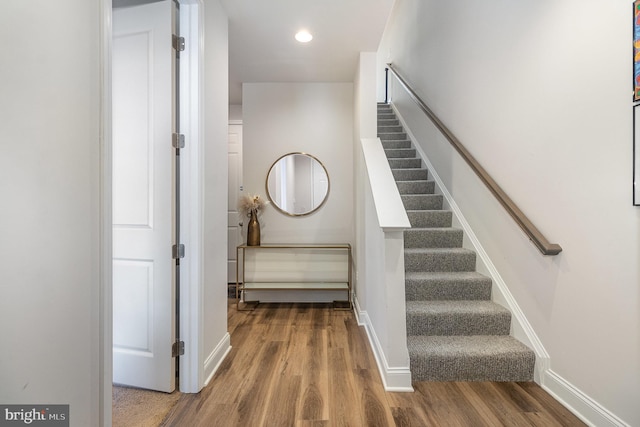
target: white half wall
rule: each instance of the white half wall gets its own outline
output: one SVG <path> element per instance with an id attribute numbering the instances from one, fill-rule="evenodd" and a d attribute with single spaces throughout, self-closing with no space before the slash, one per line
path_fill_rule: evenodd
<path id="1" fill-rule="evenodd" d="M 413 132 L 549 354 L 550 368 L 541 380 L 543 386 L 592 425 L 640 425 L 640 285 L 640 210 L 632 205 L 632 121 L 631 2 L 621 1 L 508 2 L 491 0 L 478 7 L 474 1 L 397 0 L 378 52 L 379 68 L 391 60 L 421 96 L 549 240 L 559 243 L 564 251 L 552 258 L 541 255 L 442 137 L 438 136 L 409 99 L 394 85 L 391 98 Z"/>
<path id="2" fill-rule="evenodd" d="M 358 210 L 365 214 L 357 219 L 363 227 L 366 252 L 366 259 L 360 270 L 363 277 L 357 290 L 356 303 L 356 312 L 359 323 L 365 326 L 378 366 L 385 389 L 389 391 L 412 391 L 406 328 L 405 281 L 404 258 L 404 230 L 411 227 L 390 169 L 380 139 L 362 139 L 358 171 L 358 183 L 364 194 L 364 205 Z"/>
<path id="3" fill-rule="evenodd" d="M 6 38 L 21 35 L 3 48 L 3 64 L 0 68 L 0 126 L 2 130 L 0 164 L 0 294 L 0 315 L 2 350 L 0 354 L 0 401 L 4 404 L 70 404 L 71 426 L 98 426 L 100 418 L 101 337 L 100 325 L 101 259 L 110 270 L 110 254 L 106 257 L 101 254 L 101 127 L 101 2 L 81 0 L 50 2 L 27 0 L 4 4 L 0 19 L 0 34 Z"/>

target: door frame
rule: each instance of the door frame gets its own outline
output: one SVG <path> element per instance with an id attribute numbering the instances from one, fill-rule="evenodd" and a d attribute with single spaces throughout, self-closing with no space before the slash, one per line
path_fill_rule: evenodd
<path id="1" fill-rule="evenodd" d="M 180 339 L 185 342 L 185 356 L 178 358 L 180 375 L 179 390 L 186 393 L 198 393 L 204 385 L 204 365 L 200 355 L 202 337 L 203 313 L 201 303 L 203 299 L 204 207 L 203 193 L 204 189 L 204 149 L 203 145 L 204 125 L 201 94 L 203 70 L 203 64 L 201 60 L 204 56 L 202 40 L 204 27 L 201 12 L 204 0 L 180 0 L 180 27 L 182 35 L 187 39 L 186 48 L 181 54 L 181 67 L 180 76 L 181 96 L 179 106 L 181 113 L 181 133 L 185 135 L 186 145 L 180 154 L 181 168 L 180 193 L 181 197 L 181 210 L 180 221 L 181 239 L 187 251 L 186 257 L 181 260 L 180 271 Z"/>
<path id="2" fill-rule="evenodd" d="M 240 135 L 241 133 L 240 142 L 240 162 L 242 165 L 243 152 L 242 127 L 243 123 L 242 119 L 230 119 L 228 122 L 228 128 L 230 132 L 232 126 L 240 126 Z M 243 227 L 241 224 L 245 221 L 238 222 L 240 218 L 236 218 L 235 221 L 237 227 L 239 227 L 234 240 L 235 243 L 232 247 L 233 252 L 237 257 L 236 246 L 242 243 L 242 231 Z M 236 260 L 236 278 L 235 282 L 233 281 L 229 281 L 229 266 L 227 261 L 227 284 L 233 284 L 238 283 L 238 279 L 237 258 Z M 241 179 L 240 188 L 235 189 L 238 193 L 243 192 L 243 188 L 244 184 Z M 230 223 L 229 218 L 229 214 L 227 219 L 228 227 Z M 227 147 L 229 147 L 229 140 L 227 140 Z M 243 176 L 243 172 L 241 170 L 240 175 Z"/>
<path id="3" fill-rule="evenodd" d="M 179 106 L 189 119 L 182 122 L 180 132 L 186 135 L 187 145 L 181 151 L 181 168 L 183 172 L 180 187 L 183 210 L 180 220 L 183 242 L 188 251 L 181 263 L 180 274 L 180 336 L 185 342 L 185 355 L 178 359 L 180 370 L 179 388 L 180 392 L 195 393 L 202 388 L 204 382 L 200 351 L 202 336 L 203 314 L 201 307 L 203 288 L 202 256 L 203 252 L 203 199 L 202 194 L 204 179 L 202 136 L 204 135 L 200 91 L 202 86 L 203 30 L 202 14 L 203 0 L 179 0 L 181 9 L 180 24 L 182 35 L 191 40 L 182 53 L 183 67 L 180 74 L 182 93 Z M 100 0 L 101 26 L 100 60 L 101 64 L 101 108 L 100 131 L 101 136 L 100 211 L 100 288 L 99 339 L 100 347 L 98 351 L 100 375 L 98 379 L 100 426 L 112 425 L 112 379 L 113 375 L 112 338 L 113 305 L 112 292 L 112 127 L 112 0 Z"/>

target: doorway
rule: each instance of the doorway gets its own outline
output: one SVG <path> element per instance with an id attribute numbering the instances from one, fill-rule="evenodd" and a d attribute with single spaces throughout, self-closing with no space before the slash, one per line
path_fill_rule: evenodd
<path id="1" fill-rule="evenodd" d="M 237 246 L 242 243 L 242 232 L 245 218 L 240 217 L 238 209 L 238 204 L 243 190 L 242 175 L 243 177 L 242 164 L 242 120 L 230 120 L 228 134 L 228 219 L 227 217 L 228 231 L 227 281 L 231 289 L 235 289 L 236 283 L 243 278 L 237 278 Z"/>
<path id="2" fill-rule="evenodd" d="M 200 62 L 203 57 L 202 46 L 198 41 L 203 38 L 202 0 L 180 0 L 180 34 L 186 38 L 186 48 L 180 55 L 181 69 L 179 84 L 181 91 L 179 110 L 183 113 L 180 131 L 185 136 L 186 148 L 180 150 L 181 181 L 179 190 L 182 214 L 179 219 L 182 243 L 186 246 L 186 256 L 180 260 L 179 276 L 180 288 L 176 304 L 181 308 L 175 323 L 185 347 L 185 355 L 176 360 L 180 374 L 179 387 L 181 392 L 196 393 L 203 387 L 205 379 L 199 359 L 201 340 L 200 333 L 203 322 L 203 313 L 201 308 L 203 280 L 202 268 L 203 264 L 203 207 L 202 192 L 204 180 L 202 137 L 204 133 L 200 89 L 202 85 L 202 72 Z M 102 151 L 103 163 L 103 194 L 102 198 L 103 212 L 102 241 L 104 270 L 102 274 L 101 355 L 101 367 L 103 374 L 101 378 L 100 411 L 104 425 L 110 425 L 112 406 L 113 313 L 112 258 L 112 208 L 113 204 L 111 183 L 114 174 L 112 160 L 113 145 L 112 130 L 112 108 L 113 104 L 112 59 L 112 1 L 105 0 L 103 4 L 103 47 L 102 52 L 103 73 L 103 109 L 104 143 Z M 149 0 L 113 0 L 113 4 L 129 1 L 137 4 Z"/>
<path id="3" fill-rule="evenodd" d="M 198 77 L 193 65 L 198 60 L 197 45 L 180 53 L 180 74 L 174 63 L 176 48 L 172 35 L 178 33 L 176 27 L 182 26 L 182 34 L 198 34 L 198 2 L 193 2 L 181 7 L 188 10 L 178 18 L 178 2 L 170 0 L 121 0 L 113 12 L 112 72 L 113 172 L 113 312 L 113 378 L 116 383 L 168 392 L 175 388 L 175 371 L 182 370 L 180 389 L 184 391 L 197 391 L 197 352 L 191 350 L 189 359 L 180 357 L 177 365 L 175 355 L 177 336 L 191 335 L 194 297 L 190 284 L 199 261 L 198 240 L 198 221 L 193 221 L 193 212 L 199 210 L 198 193 L 198 143 L 199 113 L 197 97 Z M 194 248 L 187 259 L 180 260 L 180 252 L 174 253 L 178 240 Z M 186 150 L 175 149 L 177 129 L 183 130 L 183 137 L 190 142 Z M 178 112 L 183 109 L 189 113 L 180 127 Z M 180 106 L 175 108 L 172 99 L 180 98 Z M 185 179 L 180 184 L 175 181 L 181 174 Z M 178 96 L 180 87 L 188 89 Z M 180 193 L 184 203 L 178 203 Z M 180 173 L 181 164 L 186 173 Z M 184 313 L 176 315 L 181 307 Z"/>

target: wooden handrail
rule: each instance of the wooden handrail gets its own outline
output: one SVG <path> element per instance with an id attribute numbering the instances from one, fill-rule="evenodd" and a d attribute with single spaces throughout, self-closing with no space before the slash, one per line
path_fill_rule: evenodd
<path id="1" fill-rule="evenodd" d="M 414 101 L 429 118 L 467 163 L 480 179 L 497 199 L 539 250 L 545 255 L 556 255 L 562 251 L 561 245 L 549 242 L 544 236 L 501 188 L 495 181 L 455 136 L 422 100 L 406 81 L 397 71 L 392 64 L 387 64 L 389 68 Z"/>

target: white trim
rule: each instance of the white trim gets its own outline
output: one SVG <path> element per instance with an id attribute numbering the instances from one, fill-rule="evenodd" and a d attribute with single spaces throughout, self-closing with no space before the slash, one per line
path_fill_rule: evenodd
<path id="1" fill-rule="evenodd" d="M 550 365 L 550 357 L 502 278 L 459 208 L 420 145 L 414 142 L 417 140 L 396 108 L 391 104 L 408 137 L 413 143 L 413 147 L 417 150 L 430 174 L 436 183 L 437 191 L 442 194 L 460 227 L 464 230 L 465 237 L 478 255 L 478 271 L 491 277 L 493 283 L 492 300 L 507 307 L 512 312 L 511 335 L 531 348 L 536 353 L 536 359 L 534 379 L 537 383 L 541 383 L 541 378 Z"/>
<path id="2" fill-rule="evenodd" d="M 403 367 L 390 367 L 387 361 L 382 347 L 378 339 L 367 312 L 360 309 L 360 306 L 357 297 L 354 300 L 354 311 L 359 325 L 364 327 L 368 337 L 385 390 L 391 392 L 413 392 L 414 390 L 411 385 L 411 374 L 409 366 Z"/>
<path id="3" fill-rule="evenodd" d="M 223 361 L 231 350 L 230 339 L 230 334 L 227 332 L 223 337 L 221 341 L 217 344 L 213 351 L 208 355 L 204 363 L 204 374 L 206 379 L 203 385 L 204 386 L 208 385 L 211 380 Z"/>
<path id="4" fill-rule="evenodd" d="M 100 136 L 101 141 L 100 154 L 100 223 L 100 232 L 99 243 L 100 257 L 99 320 L 98 330 L 99 348 L 99 383 L 98 422 L 101 427 L 112 426 L 112 380 L 113 376 L 112 361 L 113 356 L 112 331 L 113 318 L 112 307 L 112 156 L 112 89 L 111 66 L 112 38 L 112 0 L 102 0 L 100 11 L 101 17 L 100 66 Z"/>
<path id="5" fill-rule="evenodd" d="M 384 231 L 401 231 L 411 228 L 410 223 L 394 178 L 389 167 L 389 162 L 384 151 L 382 144 L 379 138 L 362 138 L 360 142 L 362 147 L 365 168 L 369 181 L 380 228 Z"/>
<path id="6" fill-rule="evenodd" d="M 186 146 L 181 152 L 181 177 L 180 181 L 181 209 L 186 214 L 181 216 L 181 243 L 185 244 L 186 256 L 181 264 L 180 273 L 180 339 L 185 342 L 185 356 L 178 359 L 180 372 L 179 388 L 182 393 L 198 393 L 202 387 L 199 351 L 202 340 L 200 333 L 202 322 L 202 309 L 200 303 L 203 285 L 202 281 L 203 225 L 202 189 L 204 181 L 202 159 L 202 113 L 199 90 L 201 81 L 200 60 L 202 56 L 200 39 L 203 29 L 200 22 L 200 2 L 180 2 L 180 26 L 181 34 L 186 40 L 186 48 L 181 55 L 180 74 L 180 108 L 182 120 L 180 124 L 180 132 L 185 135 Z"/>
<path id="7" fill-rule="evenodd" d="M 588 425 L 602 427 L 608 426 L 615 427 L 632 427 L 619 418 L 553 371 L 549 369 L 544 374 L 543 381 L 541 385 L 543 389 L 547 392 L 584 422 Z"/>
<path id="8" fill-rule="evenodd" d="M 364 315 L 366 315 L 365 311 L 361 310 L 357 296 L 355 292 L 352 292 L 351 300 L 353 305 L 353 311 L 356 318 L 356 321 L 359 326 L 365 326 L 365 321 L 362 317 L 361 319 L 360 313 Z M 367 320 L 368 320 L 368 316 L 367 315 Z"/>

